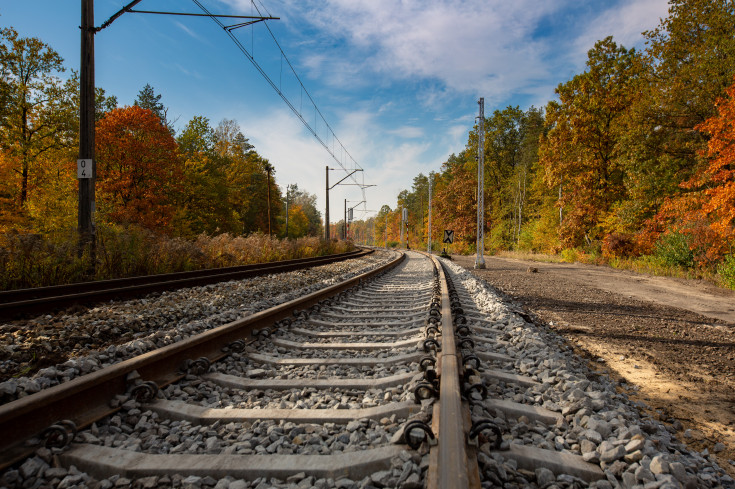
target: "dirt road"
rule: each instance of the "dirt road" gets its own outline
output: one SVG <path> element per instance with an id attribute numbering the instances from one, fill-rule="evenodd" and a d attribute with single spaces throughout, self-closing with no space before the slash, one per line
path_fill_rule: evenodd
<path id="1" fill-rule="evenodd" d="M 627 392 L 630 396 L 647 404 L 658 418 L 672 424 L 679 438 L 700 451 L 706 448 L 717 456 L 719 464 L 735 477 L 735 291 L 724 290 L 701 282 L 650 276 L 590 265 L 534 262 L 486 256 L 486 269 L 472 271 L 568 339 L 569 343 L 599 367 L 606 364 L 612 375 L 638 388 Z M 475 257 L 452 256 L 456 263 L 468 269 L 473 269 Z"/>

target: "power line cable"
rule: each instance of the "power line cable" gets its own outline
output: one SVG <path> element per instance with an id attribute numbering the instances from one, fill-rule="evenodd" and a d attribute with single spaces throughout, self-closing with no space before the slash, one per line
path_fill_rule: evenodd
<path id="1" fill-rule="evenodd" d="M 266 72 L 264 68 L 256 61 L 253 54 L 254 42 L 250 52 L 232 32 L 243 25 L 239 24 L 228 26 L 224 24 L 214 15 L 198 0 L 192 0 L 200 9 L 225 31 L 232 41 L 246 57 L 304 125 L 344 171 L 349 171 L 356 168 L 362 169 L 336 135 L 307 89 L 290 61 L 286 55 L 266 21 L 263 22 L 281 55 L 281 66 L 284 59 L 298 82 L 300 89 L 300 101 L 298 110 L 282 90 L 282 75 L 279 75 L 279 83 L 275 82 Z M 303 94 L 305 94 L 315 111 L 315 122 L 313 127 L 303 114 Z M 325 138 L 321 137 L 316 129 L 319 117 L 328 131 Z M 348 159 L 352 162 L 351 169 L 339 157 L 334 147 L 336 142 L 344 160 Z M 349 177 L 360 187 L 365 201 L 365 192 L 364 175 L 362 184 L 353 176 Z M 251 0 L 251 4 L 261 16 L 260 8 Z M 329 140 L 330 133 L 332 138 L 332 146 L 330 149 Z M 263 4 L 259 2 L 266 12 L 268 11 Z"/>

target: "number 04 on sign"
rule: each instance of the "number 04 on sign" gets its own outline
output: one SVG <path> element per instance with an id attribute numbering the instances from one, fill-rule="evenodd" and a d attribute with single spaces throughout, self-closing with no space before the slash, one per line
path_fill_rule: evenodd
<path id="1" fill-rule="evenodd" d="M 93 159 L 77 159 L 77 179 L 92 179 L 92 167 Z"/>

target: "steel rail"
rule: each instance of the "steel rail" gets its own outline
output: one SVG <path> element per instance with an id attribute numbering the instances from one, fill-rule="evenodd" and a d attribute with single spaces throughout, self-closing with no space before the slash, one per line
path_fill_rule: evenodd
<path id="1" fill-rule="evenodd" d="M 0 292 L 0 317 L 9 317 L 29 312 L 35 313 L 82 303 L 98 302 L 113 299 L 127 298 L 154 292 L 201 285 L 230 280 L 241 279 L 274 273 L 280 273 L 361 257 L 374 252 L 374 250 L 358 249 L 350 252 L 332 255 L 249 265 L 124 278 L 45 287 L 21 289 Z"/>
<path id="2" fill-rule="evenodd" d="M 430 466 L 427 476 L 427 489 L 464 489 L 481 487 L 477 462 L 469 460 L 466 440 L 469 428 L 468 423 L 470 415 L 468 406 L 463 405 L 461 394 L 461 363 L 457 348 L 448 287 L 443 266 L 433 255 L 429 255 L 438 271 L 441 290 L 441 350 L 438 354 L 438 369 L 440 378 L 439 393 L 439 402 L 435 403 L 432 423 L 433 429 L 437 434 L 438 444 L 430 450 Z"/>
<path id="3" fill-rule="evenodd" d="M 27 441 L 49 426 L 63 420 L 70 419 L 80 429 L 120 409 L 109 405 L 115 396 L 125 394 L 134 384 L 130 380 L 153 381 L 161 388 L 186 376 L 181 367 L 188 361 L 204 357 L 210 362 L 216 361 L 226 356 L 232 341 L 251 338 L 254 329 L 272 326 L 274 322 L 293 316 L 297 311 L 301 311 L 400 264 L 406 258 L 403 252 L 399 257 L 378 268 L 329 287 L 191 337 L 176 343 L 121 362 L 0 406 L 0 465 L 0 471 L 29 455 L 38 447 L 27 445 Z"/>

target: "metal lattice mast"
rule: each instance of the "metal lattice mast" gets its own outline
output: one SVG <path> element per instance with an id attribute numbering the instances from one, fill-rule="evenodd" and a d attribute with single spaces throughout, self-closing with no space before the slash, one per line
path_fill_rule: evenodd
<path id="1" fill-rule="evenodd" d="M 404 233 L 405 213 L 405 208 L 402 209 L 400 228 L 400 243 L 402 247 L 404 243 Z"/>
<path id="2" fill-rule="evenodd" d="M 484 98 L 480 98 L 478 102 L 479 106 L 478 129 L 478 174 L 477 207 L 477 255 L 474 268 L 479 269 L 485 269 L 484 252 Z"/>

